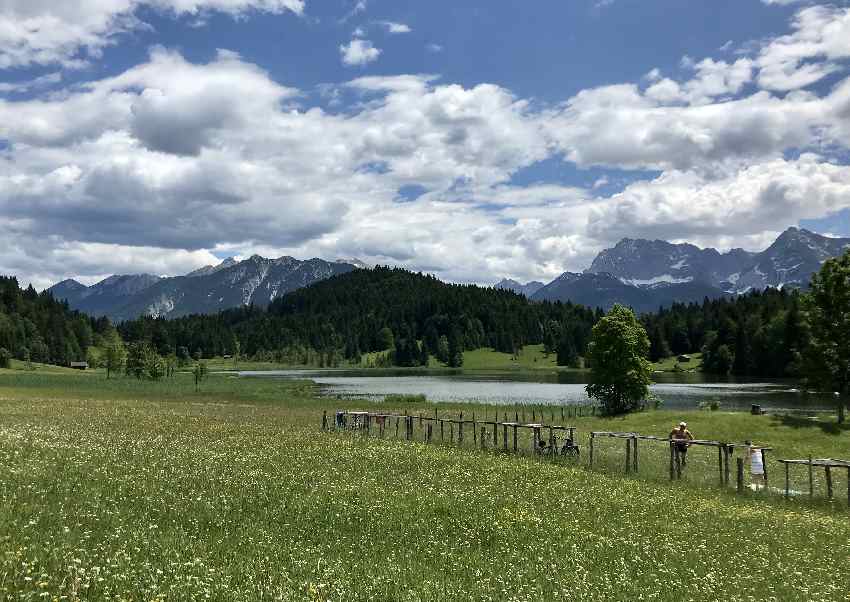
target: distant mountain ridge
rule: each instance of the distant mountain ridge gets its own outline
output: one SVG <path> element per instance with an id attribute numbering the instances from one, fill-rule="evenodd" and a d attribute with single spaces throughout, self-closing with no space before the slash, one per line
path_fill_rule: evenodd
<path id="1" fill-rule="evenodd" d="M 365 266 L 362 262 L 328 261 L 316 258 L 302 261 L 289 257 L 270 259 L 255 255 L 242 261 L 229 257 L 216 266 L 206 266 L 182 276 L 164 278 L 148 274 L 111 276 L 89 287 L 74 280 L 65 280 L 48 289 L 55 298 L 67 300 L 70 307 L 95 316 L 106 316 L 117 322 L 145 315 L 170 318 L 199 313 L 214 313 L 220 310 L 252 304 L 264 307 L 277 297 L 335 275 L 346 273 Z"/>
<path id="2" fill-rule="evenodd" d="M 536 292 L 545 286 L 543 282 L 535 281 L 531 281 L 525 284 L 522 284 L 512 279 L 504 279 L 493 286 L 497 289 L 510 290 L 519 294 L 525 295 L 527 298 L 531 298 Z"/>
<path id="3" fill-rule="evenodd" d="M 607 309 L 615 303 L 627 304 L 640 312 L 649 312 L 676 302 L 701 301 L 704 297 L 715 298 L 769 288 L 805 288 L 826 259 L 840 255 L 850 246 L 850 238 L 831 238 L 803 229 L 792 227 L 783 232 L 764 252 L 752 252 L 735 248 L 723 254 L 712 248 L 702 249 L 690 244 L 676 244 L 661 240 L 623 239 L 614 246 L 599 253 L 588 270 L 581 274 L 566 272 L 531 295 L 534 300 L 562 300 Z"/>

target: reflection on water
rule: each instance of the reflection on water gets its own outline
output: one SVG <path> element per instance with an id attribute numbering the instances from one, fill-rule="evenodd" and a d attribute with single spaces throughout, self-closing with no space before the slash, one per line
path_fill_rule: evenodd
<path id="1" fill-rule="evenodd" d="M 462 371 L 418 372 L 386 370 L 355 371 L 354 370 L 299 370 L 240 372 L 240 376 L 309 379 L 321 385 L 324 395 L 374 399 L 380 399 L 389 394 L 425 394 L 430 401 L 464 401 L 497 404 L 550 404 L 569 405 L 589 403 L 584 388 L 587 375 L 575 372 L 468 372 Z M 722 407 L 748 408 L 754 403 L 771 408 L 829 408 L 831 401 L 830 395 L 800 392 L 789 382 L 743 382 L 733 378 L 708 383 L 704 375 L 687 373 L 659 373 L 653 375 L 652 393 L 668 407 L 693 407 L 703 402 L 719 401 Z"/>

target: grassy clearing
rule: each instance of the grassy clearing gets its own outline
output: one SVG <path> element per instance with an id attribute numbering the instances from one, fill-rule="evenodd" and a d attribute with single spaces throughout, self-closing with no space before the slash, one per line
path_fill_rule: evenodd
<path id="1" fill-rule="evenodd" d="M 672 356 L 652 364 L 653 371 L 660 372 L 702 372 L 702 353 L 688 354 L 691 359 L 689 362 L 679 362 L 676 356 Z"/>
<path id="2" fill-rule="evenodd" d="M 850 593 L 850 525 L 845 511 L 752 497 L 735 498 L 719 491 L 621 477 L 520 457 L 440 446 L 317 432 L 322 409 L 347 405 L 342 401 L 316 400 L 310 383 L 212 376 L 197 395 L 187 375 L 162 383 L 2 371 L 0 383 L 0 599 L 58 599 L 376 600 L 681 599 L 773 599 L 842 600 Z M 787 442 L 787 450 L 820 448 L 824 454 L 848 449 L 848 431 L 823 431 L 821 426 L 781 424 L 772 418 L 694 411 L 686 416 L 699 437 L 713 433 Z M 680 414 L 651 412 L 617 420 L 576 418 L 582 433 L 592 428 L 665 432 Z M 432 404 L 402 410 L 434 412 Z M 440 412 L 471 407 L 439 405 Z"/>
<path id="3" fill-rule="evenodd" d="M 490 349 L 481 349 L 464 352 L 464 369 L 469 370 L 563 370 L 556 365 L 556 354 L 545 354 L 542 345 L 527 345 L 515 356 Z"/>

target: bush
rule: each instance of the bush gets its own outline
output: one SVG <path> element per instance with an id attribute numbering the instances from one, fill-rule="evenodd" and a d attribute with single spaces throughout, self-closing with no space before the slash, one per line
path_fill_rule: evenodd
<path id="1" fill-rule="evenodd" d="M 12 356 L 10 352 L 5 348 L 0 348 L 0 368 L 10 368 Z"/>
<path id="2" fill-rule="evenodd" d="M 423 394 L 392 394 L 385 396 L 384 400 L 386 403 L 397 404 L 412 404 L 416 403 L 421 404 L 427 403 L 427 397 Z"/>

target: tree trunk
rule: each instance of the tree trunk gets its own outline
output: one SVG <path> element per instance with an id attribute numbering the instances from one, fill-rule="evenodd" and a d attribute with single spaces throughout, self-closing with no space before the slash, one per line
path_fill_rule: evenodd
<path id="1" fill-rule="evenodd" d="M 845 404 L 843 398 L 839 396 L 838 409 L 838 423 L 842 425 L 845 421 Z"/>

